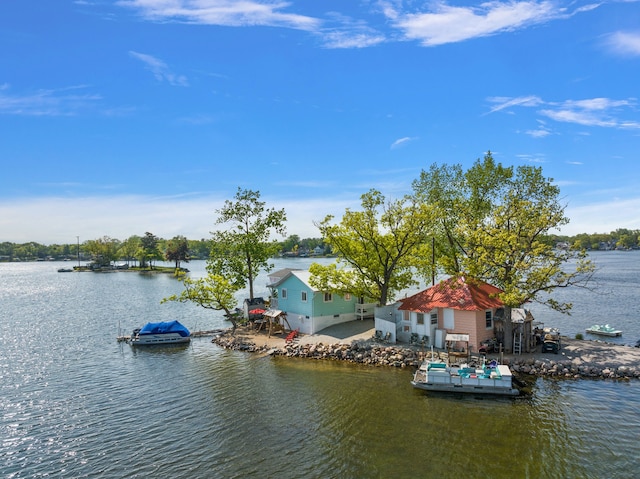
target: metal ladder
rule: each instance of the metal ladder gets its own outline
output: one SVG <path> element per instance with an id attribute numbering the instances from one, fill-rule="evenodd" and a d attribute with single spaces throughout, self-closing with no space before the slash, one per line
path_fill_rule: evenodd
<path id="1" fill-rule="evenodd" d="M 514 334 L 513 349 L 513 353 L 518 355 L 522 353 L 522 335 L 521 333 L 517 334 L 518 333 Z"/>

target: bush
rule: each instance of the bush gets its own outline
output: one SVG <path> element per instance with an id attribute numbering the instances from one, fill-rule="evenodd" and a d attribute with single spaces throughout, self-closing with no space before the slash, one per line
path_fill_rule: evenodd
<path id="1" fill-rule="evenodd" d="M 583 340 L 584 338 L 583 339 L 583 335 L 582 333 L 578 333 L 575 335 L 575 339 L 578 340 Z"/>

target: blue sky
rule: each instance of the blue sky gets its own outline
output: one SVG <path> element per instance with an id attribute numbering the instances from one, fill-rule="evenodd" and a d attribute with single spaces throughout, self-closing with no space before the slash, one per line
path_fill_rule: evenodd
<path id="1" fill-rule="evenodd" d="M 358 206 L 360 195 L 374 187 L 393 199 L 409 191 L 411 182 L 433 163 L 458 163 L 468 167 L 489 149 L 503 165 L 537 165 L 560 186 L 570 224 L 561 233 L 608 232 L 619 227 L 640 229 L 640 1 L 488 1 L 413 1 L 119 0 L 3 0 L 0 9 L 0 241 L 70 243 L 106 236 L 122 239 L 149 231 L 165 239 L 180 234 L 193 239 L 210 237 L 216 210 L 241 187 L 260 191 L 268 206 L 287 210 L 288 233 L 306 237 L 320 236 L 313 222 Z"/>

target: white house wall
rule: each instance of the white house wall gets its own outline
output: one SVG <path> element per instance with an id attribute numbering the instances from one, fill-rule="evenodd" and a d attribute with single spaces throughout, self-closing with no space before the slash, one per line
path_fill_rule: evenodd
<path id="1" fill-rule="evenodd" d="M 377 306 L 375 308 L 375 320 L 374 318 L 375 329 L 381 331 L 384 338 L 389 332 L 391 336 L 389 342 L 393 343 L 397 343 L 397 327 L 402 323 L 402 312 L 398 310 L 399 303 L 393 304 L 381 307 Z"/>

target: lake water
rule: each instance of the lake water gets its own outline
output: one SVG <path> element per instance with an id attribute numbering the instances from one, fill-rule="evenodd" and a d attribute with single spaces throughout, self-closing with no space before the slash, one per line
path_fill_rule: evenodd
<path id="1" fill-rule="evenodd" d="M 405 478 L 426 477 L 507 478 L 633 478 L 640 462 L 640 382 L 537 380 L 532 397 L 512 400 L 432 395 L 410 388 L 411 371 L 272 357 L 222 350 L 206 338 L 195 338 L 189 346 L 137 350 L 114 341 L 121 327 L 126 333 L 148 321 L 178 319 L 193 331 L 226 327 L 220 315 L 189 304 L 160 304 L 160 299 L 181 290 L 181 285 L 170 276 L 129 273 L 56 273 L 62 263 L 3 263 L 0 272 L 0 478 L 247 478 Z M 608 322 L 625 332 L 619 342 L 635 342 L 639 337 L 640 252 L 606 252 L 592 255 L 599 266 L 597 292 L 566 290 L 557 294 L 574 301 L 574 315 L 568 318 L 532 305 L 535 317 L 571 336 L 594 323 Z M 310 261 L 278 260 L 277 267 L 307 267 Z M 190 263 L 194 275 L 204 274 L 204 263 Z M 266 277 L 260 277 L 257 287 L 265 292 Z"/>

